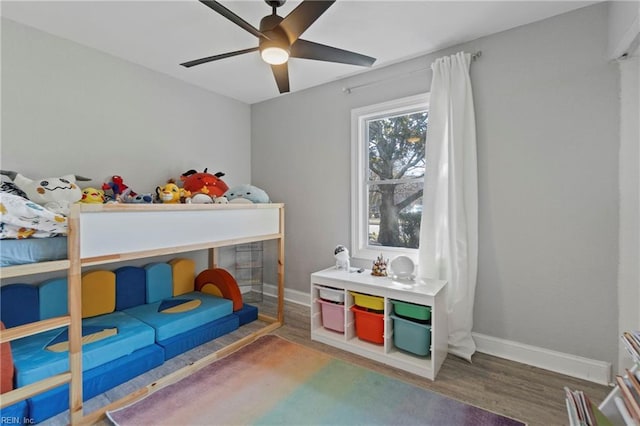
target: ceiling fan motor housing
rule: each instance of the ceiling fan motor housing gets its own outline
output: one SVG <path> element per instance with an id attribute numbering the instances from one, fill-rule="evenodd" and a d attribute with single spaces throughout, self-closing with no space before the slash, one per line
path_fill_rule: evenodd
<path id="1" fill-rule="evenodd" d="M 259 48 L 262 50 L 268 47 L 277 47 L 285 50 L 289 52 L 290 43 L 286 34 L 282 28 L 277 25 L 284 19 L 277 15 L 267 15 L 261 19 L 260 26 L 260 32 L 264 34 L 269 39 L 262 37 L 259 40 Z"/>

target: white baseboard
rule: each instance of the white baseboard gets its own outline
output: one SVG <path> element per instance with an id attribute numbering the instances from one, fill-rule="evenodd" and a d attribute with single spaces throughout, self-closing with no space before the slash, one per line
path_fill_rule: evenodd
<path id="1" fill-rule="evenodd" d="M 611 381 L 611 363 L 591 359 L 516 342 L 498 338 L 478 333 L 472 333 L 477 347 L 477 351 L 491 355 L 563 374 L 605 385 L 609 385 Z M 285 301 L 310 306 L 310 293 L 285 288 Z M 265 295 L 277 297 L 277 286 L 270 284 L 264 284 L 263 290 Z"/>
<path id="2" fill-rule="evenodd" d="M 586 358 L 575 355 L 564 353 L 494 337 L 478 333 L 472 333 L 477 347 L 477 351 L 495 356 L 582 379 L 609 386 L 611 382 L 611 363 Z"/>
<path id="3" fill-rule="evenodd" d="M 296 290 L 286 289 L 285 287 L 285 292 L 284 296 L 285 300 L 290 302 L 295 303 L 306 306 L 310 306 L 310 295 L 308 292 L 304 292 Z M 265 295 L 273 297 L 277 297 L 277 286 L 275 285 L 265 283 L 263 286 L 263 290 Z"/>

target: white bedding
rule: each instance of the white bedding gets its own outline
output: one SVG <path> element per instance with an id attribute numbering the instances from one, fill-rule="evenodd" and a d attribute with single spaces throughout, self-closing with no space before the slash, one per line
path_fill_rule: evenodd
<path id="1" fill-rule="evenodd" d="M 11 238 L 16 239 L 31 238 L 29 237 L 42 238 L 55 236 L 67 233 L 67 218 L 59 214 L 54 213 L 31 201 L 20 196 L 5 192 L 0 192 L 0 239 L 6 239 Z"/>

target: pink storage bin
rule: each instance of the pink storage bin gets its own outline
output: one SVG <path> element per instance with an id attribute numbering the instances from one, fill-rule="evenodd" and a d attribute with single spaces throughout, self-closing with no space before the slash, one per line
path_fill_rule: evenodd
<path id="1" fill-rule="evenodd" d="M 321 310 L 322 324 L 324 328 L 342 333 L 344 333 L 345 314 L 344 305 L 320 299 L 317 302 L 320 303 L 322 308 Z"/>

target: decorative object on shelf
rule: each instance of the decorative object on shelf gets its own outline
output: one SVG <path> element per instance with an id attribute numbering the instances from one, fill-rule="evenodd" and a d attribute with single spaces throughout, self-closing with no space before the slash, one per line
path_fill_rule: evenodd
<path id="1" fill-rule="evenodd" d="M 389 265 L 391 273 L 392 279 L 407 280 L 413 280 L 415 277 L 413 273 L 415 269 L 415 265 L 411 258 L 401 255 L 393 259 Z"/>
<path id="2" fill-rule="evenodd" d="M 181 200 L 191 195 L 191 193 L 183 188 L 179 188 L 175 183 L 174 179 L 170 179 L 167 184 L 161 187 L 159 185 L 156 189 L 156 194 L 157 198 L 161 203 L 170 204 L 176 204 L 181 203 Z"/>
<path id="3" fill-rule="evenodd" d="M 241 184 L 227 190 L 224 195 L 230 203 L 269 203 L 270 199 L 267 193 L 260 188 L 249 184 Z"/>
<path id="4" fill-rule="evenodd" d="M 384 259 L 382 253 L 373 263 L 372 270 L 371 274 L 375 276 L 387 276 L 387 266 L 389 261 Z"/>
<path id="5" fill-rule="evenodd" d="M 119 200 L 121 203 L 142 204 L 149 204 L 153 203 L 154 197 L 153 193 L 143 193 L 137 194 L 131 191 L 129 187 L 119 196 Z"/>
<path id="6" fill-rule="evenodd" d="M 78 201 L 82 203 L 95 204 L 102 204 L 106 201 L 105 194 L 103 190 L 91 187 L 87 187 L 82 190 L 82 198 Z"/>
<path id="7" fill-rule="evenodd" d="M 124 183 L 124 179 L 118 175 L 112 175 L 108 181 L 103 183 L 101 189 L 104 191 L 110 191 L 104 195 L 108 196 L 107 200 L 119 201 L 120 196 L 126 192 L 129 195 L 133 197 L 137 195 L 136 193 L 130 190 L 128 186 Z"/>
<path id="8" fill-rule="evenodd" d="M 79 201 L 82 197 L 82 190 L 77 186 L 76 181 L 88 181 L 92 179 L 70 174 L 58 177 L 50 177 L 33 180 L 13 171 L 8 171 L 2 170 L 0 173 L 9 177 L 18 188 L 27 195 L 29 200 L 44 207 L 53 212 L 59 214 L 68 215 L 71 204 Z"/>
<path id="9" fill-rule="evenodd" d="M 349 252 L 347 248 L 343 245 L 338 245 L 334 250 L 334 256 L 336 260 L 336 269 L 350 271 L 350 263 Z"/>
<path id="10" fill-rule="evenodd" d="M 208 194 L 202 193 L 197 193 L 185 199 L 185 203 L 190 204 L 212 204 L 214 203 L 214 199 L 210 196 Z"/>
<path id="11" fill-rule="evenodd" d="M 183 188 L 193 194 L 198 193 L 205 193 L 212 197 L 221 197 L 229 188 L 225 182 L 220 178 L 226 174 L 222 172 L 218 172 L 214 174 L 208 173 L 206 167 L 202 173 L 192 169 L 187 171 L 180 176 L 180 179 L 183 183 Z"/>

